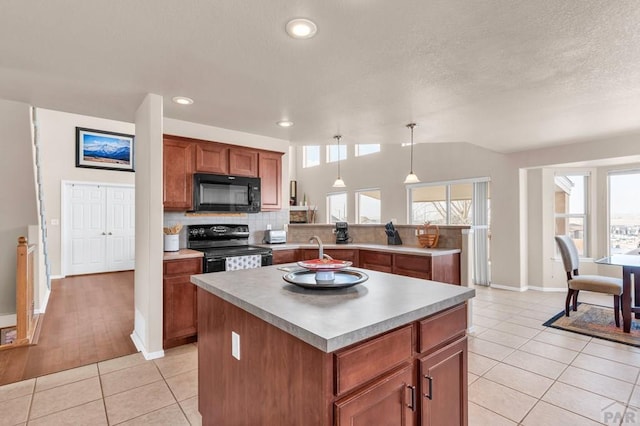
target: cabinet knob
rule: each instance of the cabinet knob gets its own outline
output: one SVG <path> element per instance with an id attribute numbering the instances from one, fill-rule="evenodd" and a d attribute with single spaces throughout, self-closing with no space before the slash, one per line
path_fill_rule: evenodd
<path id="1" fill-rule="evenodd" d="M 103 231 L 101 235 L 106 235 L 105 231 L 104 233 Z"/>

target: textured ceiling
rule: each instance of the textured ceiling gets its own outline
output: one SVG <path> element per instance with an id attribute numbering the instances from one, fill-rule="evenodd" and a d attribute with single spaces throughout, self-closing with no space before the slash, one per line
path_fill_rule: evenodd
<path id="1" fill-rule="evenodd" d="M 422 143 L 462 141 L 505 152 L 640 131 L 640 3 L 636 0 L 524 0 L 396 0 L 297 0 L 241 1 L 113 0 L 4 0 L 0 5 L 0 98 L 23 101 L 42 107 L 132 122 L 135 111 L 147 92 L 165 96 L 165 116 L 290 140 L 295 144 L 332 143 L 333 134 L 343 133 L 343 143 L 398 143 L 408 141 L 407 122 L 416 121 L 415 142 Z M 319 25 L 314 39 L 293 41 L 284 31 L 285 22 L 294 17 L 309 17 Z M 175 94 L 193 97 L 195 104 L 184 108 L 169 101 Z M 274 123 L 286 117 L 296 124 L 290 129 L 279 129 Z"/>

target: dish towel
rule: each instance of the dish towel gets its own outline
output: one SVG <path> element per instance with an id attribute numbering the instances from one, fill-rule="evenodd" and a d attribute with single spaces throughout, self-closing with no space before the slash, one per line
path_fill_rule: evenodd
<path id="1" fill-rule="evenodd" d="M 261 255 L 249 255 L 245 256 L 238 256 L 230 257 L 226 258 L 225 267 L 225 271 L 231 271 L 243 269 L 248 269 L 257 268 L 261 267 Z"/>

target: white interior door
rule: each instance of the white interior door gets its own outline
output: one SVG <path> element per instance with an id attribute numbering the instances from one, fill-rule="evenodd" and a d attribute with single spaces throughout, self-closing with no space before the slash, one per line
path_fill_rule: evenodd
<path id="1" fill-rule="evenodd" d="M 134 189 L 129 187 L 106 187 L 106 251 L 107 267 L 110 271 L 134 269 L 135 239 L 135 196 Z"/>
<path id="2" fill-rule="evenodd" d="M 107 272 L 134 269 L 135 215 L 135 197 L 133 187 L 77 183 L 65 185 L 64 198 L 65 213 L 63 249 L 66 267 L 65 274 L 72 275 Z"/>
<path id="3" fill-rule="evenodd" d="M 73 184 L 68 186 L 67 193 L 68 210 L 69 214 L 68 223 L 70 236 L 68 250 L 68 268 L 67 273 L 71 275 L 103 272 L 106 268 L 106 249 L 105 244 L 106 240 L 105 223 L 105 193 L 104 188 L 97 185 L 83 185 Z"/>

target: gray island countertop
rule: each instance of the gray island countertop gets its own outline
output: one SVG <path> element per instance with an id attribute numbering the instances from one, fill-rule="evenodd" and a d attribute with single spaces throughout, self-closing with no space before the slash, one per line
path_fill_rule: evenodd
<path id="1" fill-rule="evenodd" d="M 280 269 L 291 265 L 277 265 L 253 269 L 195 275 L 190 278 L 192 283 L 311 345 L 325 352 L 329 353 L 462 303 L 475 296 L 475 290 L 464 287 L 356 268 L 351 268 L 368 274 L 369 279 L 362 284 L 338 290 L 307 290 L 285 282 L 282 277 L 286 272 Z"/>

